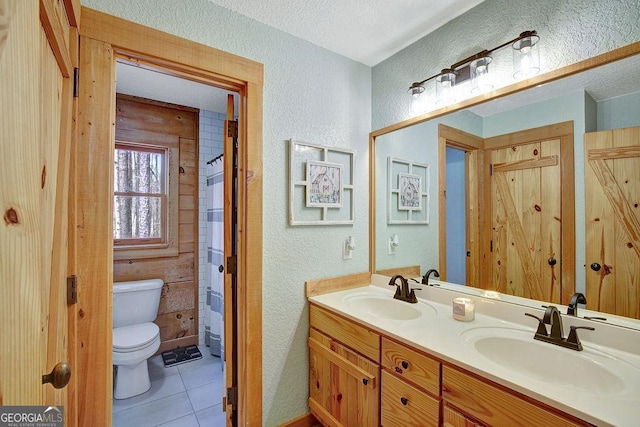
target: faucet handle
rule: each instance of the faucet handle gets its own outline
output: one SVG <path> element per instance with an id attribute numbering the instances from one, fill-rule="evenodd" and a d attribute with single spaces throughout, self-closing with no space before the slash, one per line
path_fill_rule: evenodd
<path id="1" fill-rule="evenodd" d="M 544 323 L 543 319 L 537 316 L 530 313 L 524 313 L 526 317 L 527 316 L 535 318 L 539 323 L 538 322 L 538 327 L 535 335 L 538 336 L 548 336 L 548 333 Z"/>
<path id="2" fill-rule="evenodd" d="M 567 343 L 572 344 L 573 348 L 577 350 L 578 351 L 582 351 L 583 347 L 578 337 L 576 330 L 578 329 L 595 330 L 595 328 L 586 326 L 570 326 L 570 332 L 568 337 L 567 338 Z"/>
<path id="3" fill-rule="evenodd" d="M 419 302 L 418 301 L 417 298 L 415 294 L 415 290 L 422 290 L 422 288 L 411 288 L 408 297 L 408 302 L 415 303 Z"/>

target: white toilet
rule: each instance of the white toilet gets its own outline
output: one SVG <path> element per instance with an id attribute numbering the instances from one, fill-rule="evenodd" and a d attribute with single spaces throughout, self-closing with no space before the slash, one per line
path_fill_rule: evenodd
<path id="1" fill-rule="evenodd" d="M 113 364 L 117 366 L 117 371 L 115 379 L 114 399 L 124 399 L 144 393 L 150 388 L 150 382 L 147 361 L 158 349 L 160 345 L 159 327 L 152 322 L 157 316 L 163 282 L 159 279 L 145 280 L 113 283 Z"/>

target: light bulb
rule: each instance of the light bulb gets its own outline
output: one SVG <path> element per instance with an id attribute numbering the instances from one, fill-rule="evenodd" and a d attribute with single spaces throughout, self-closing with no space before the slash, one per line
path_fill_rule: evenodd
<path id="1" fill-rule="evenodd" d="M 489 56 L 479 58 L 471 62 L 470 67 L 471 91 L 473 94 L 486 92 L 493 89 L 492 77 L 489 70 L 489 65 L 493 59 Z"/>

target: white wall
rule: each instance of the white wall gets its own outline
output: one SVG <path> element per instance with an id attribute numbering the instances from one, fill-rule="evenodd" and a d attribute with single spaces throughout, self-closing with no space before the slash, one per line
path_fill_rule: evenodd
<path id="1" fill-rule="evenodd" d="M 83 5 L 257 61 L 264 64 L 263 154 L 264 158 L 263 282 L 263 425 L 268 426 L 277 425 L 307 412 L 308 380 L 308 356 L 306 345 L 308 330 L 308 312 L 304 291 L 304 281 L 309 280 L 368 271 L 368 133 L 371 128 L 371 68 L 202 0 L 82 0 Z M 287 142 L 290 138 L 326 145 L 350 148 L 356 150 L 355 163 L 355 224 L 351 226 L 288 227 L 287 222 L 288 185 Z M 349 235 L 355 236 L 358 247 L 349 261 L 342 261 L 341 243 Z"/>
<path id="2" fill-rule="evenodd" d="M 598 130 L 608 130 L 627 127 L 640 126 L 640 91 L 634 93 L 607 100 L 597 102 L 597 126 Z"/>
<path id="3" fill-rule="evenodd" d="M 541 72 L 549 71 L 640 40 L 640 2 L 636 0 L 487 0 L 373 68 L 372 109 L 372 125 L 375 130 L 412 117 L 411 105 L 407 90 L 412 82 L 421 80 L 438 73 L 444 68 L 484 49 L 490 49 L 516 37 L 521 32 L 527 30 L 537 30 L 540 37 Z M 510 56 L 509 47 L 499 54 Z"/>

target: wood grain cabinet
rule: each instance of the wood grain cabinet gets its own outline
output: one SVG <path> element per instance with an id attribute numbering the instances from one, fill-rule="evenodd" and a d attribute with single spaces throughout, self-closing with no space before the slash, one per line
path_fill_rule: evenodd
<path id="1" fill-rule="evenodd" d="M 438 426 L 440 422 L 440 362 L 422 353 L 396 342 L 383 337 L 382 341 L 381 362 L 383 368 L 382 375 L 381 426 Z"/>
<path id="2" fill-rule="evenodd" d="M 363 327 L 312 305 L 311 309 L 311 327 L 309 337 L 310 368 L 309 373 L 310 392 L 309 403 L 311 412 L 324 426 L 367 427 L 380 425 L 379 420 L 380 395 L 379 336 Z M 375 356 L 372 361 L 361 353 L 368 353 Z M 351 343 L 356 349 L 346 346 L 345 342 Z"/>
<path id="3" fill-rule="evenodd" d="M 418 350 L 373 331 L 363 325 L 311 304 L 310 313 L 309 351 L 310 357 L 309 381 L 310 385 L 309 405 L 311 412 L 322 425 L 335 427 L 348 426 L 366 427 L 427 426 L 464 427 L 491 426 L 590 426 L 585 422 L 484 378 L 449 364 Z"/>
<path id="4" fill-rule="evenodd" d="M 477 419 L 484 424 L 494 426 L 518 425 L 523 426 L 589 426 L 586 422 L 571 418 L 567 415 L 546 408 L 539 404 L 520 397 L 509 390 L 495 385 L 450 366 L 443 366 L 442 373 L 442 393 L 445 404 L 451 403 L 473 419 Z M 450 424 L 456 426 L 460 424 Z"/>
<path id="5" fill-rule="evenodd" d="M 484 425 L 476 421 L 454 408 L 449 405 L 445 404 L 443 407 L 443 427 L 484 427 Z"/>

